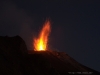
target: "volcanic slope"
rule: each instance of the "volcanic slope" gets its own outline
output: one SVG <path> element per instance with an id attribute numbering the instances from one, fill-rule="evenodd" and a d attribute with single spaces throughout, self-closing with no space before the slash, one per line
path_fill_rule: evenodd
<path id="1" fill-rule="evenodd" d="M 62 52 L 52 51 L 53 50 L 39 51 L 27 50 L 26 44 L 25 43 L 23 39 L 19 36 L 10 37 L 6 36 L 0 36 L 0 75 L 68 75 L 73 74 L 92 75 L 90 74 L 95 75 L 100 75 L 100 73 L 87 67 L 83 65 L 82 65 L 76 61 L 68 55 L 66 53 Z"/>
<path id="2" fill-rule="evenodd" d="M 95 75 L 99 75 L 100 73 L 83 65 L 79 63 L 72 58 L 70 56 L 63 52 L 51 51 L 30 51 L 28 57 L 28 61 L 32 61 L 31 62 L 30 64 L 35 66 L 34 67 L 38 68 L 37 71 L 38 69 L 38 73 L 44 74 L 43 73 L 45 74 L 43 75 L 48 75 L 47 73 L 51 73 L 50 75 L 63 75 L 70 74 L 68 75 L 73 74 L 78 74 L 87 75 L 85 74 L 90 75 L 90 74 Z M 35 72 L 37 72 L 36 69 L 35 68 Z"/>

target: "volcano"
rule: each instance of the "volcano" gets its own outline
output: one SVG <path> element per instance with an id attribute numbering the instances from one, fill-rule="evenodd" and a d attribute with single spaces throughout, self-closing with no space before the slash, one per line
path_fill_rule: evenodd
<path id="1" fill-rule="evenodd" d="M 34 64 L 34 67 L 38 67 L 39 69 L 38 70 L 40 74 L 45 73 L 42 75 L 66 75 L 75 74 L 79 74 L 86 75 L 87 73 L 87 75 L 91 74 L 95 75 L 94 74 L 98 75 L 96 74 L 100 74 L 100 73 L 83 65 L 79 63 L 75 60 L 69 56 L 69 55 L 64 52 L 60 52 L 54 51 L 48 50 L 50 51 L 38 51 L 40 52 L 36 51 L 29 51 L 28 60 L 32 62 L 29 64 Z"/>
<path id="2" fill-rule="evenodd" d="M 5 36 L 4 38 L 4 36 L 0 36 L 0 75 L 68 75 L 73 74 L 92 75 L 90 74 L 95 75 L 100 75 L 100 73 L 79 63 L 64 52 L 60 52 L 49 50 L 43 51 L 39 51 L 27 50 L 27 49 L 26 45 L 24 41 L 20 36 L 10 37 Z"/>

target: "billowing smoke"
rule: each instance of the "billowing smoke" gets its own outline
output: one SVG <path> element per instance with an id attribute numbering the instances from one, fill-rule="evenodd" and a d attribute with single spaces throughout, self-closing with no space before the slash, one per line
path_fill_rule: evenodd
<path id="1" fill-rule="evenodd" d="M 0 3 L 1 6 L 0 11 L 1 11 L 0 14 L 0 36 L 7 36 L 5 35 L 10 36 L 14 36 L 18 35 L 22 37 L 25 41 L 28 48 L 28 49 L 32 49 L 33 48 L 32 45 L 32 41 L 34 33 L 33 32 L 31 28 L 31 26 L 35 25 L 33 24 L 33 20 L 32 17 L 31 17 L 26 13 L 27 12 L 22 9 L 20 9 L 12 2 L 5 1 Z"/>

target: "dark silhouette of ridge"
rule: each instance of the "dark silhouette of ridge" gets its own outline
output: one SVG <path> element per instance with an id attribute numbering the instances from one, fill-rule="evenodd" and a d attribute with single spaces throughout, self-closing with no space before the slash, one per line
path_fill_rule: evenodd
<path id="1" fill-rule="evenodd" d="M 23 39 L 19 36 L 12 37 L 4 36 L 0 36 L 0 75 L 68 75 L 73 74 L 90 75 L 100 75 L 100 73 L 81 64 L 76 61 L 67 54 L 63 52 L 59 52 L 50 50 L 44 51 L 39 51 L 27 50 L 26 44 L 25 43 Z"/>
<path id="2" fill-rule="evenodd" d="M 35 64 L 36 62 L 40 62 L 40 67 L 41 65 L 41 63 L 43 60 L 44 58 L 44 63 L 42 63 L 42 65 L 46 65 L 45 64 L 43 64 L 47 62 L 49 66 L 50 64 L 49 68 L 53 68 L 54 71 L 57 71 L 55 72 L 61 75 L 63 75 L 70 74 L 68 75 L 73 74 L 78 74 L 87 75 L 85 74 L 89 75 L 93 74 L 91 75 L 99 75 L 100 73 L 83 65 L 79 63 L 72 58 L 67 54 L 63 52 L 52 51 L 48 50 L 50 51 L 30 51 L 28 56 L 29 56 L 31 62 L 32 59 L 33 63 L 31 64 Z M 37 59 L 36 58 L 38 57 L 38 61 L 36 61 Z"/>

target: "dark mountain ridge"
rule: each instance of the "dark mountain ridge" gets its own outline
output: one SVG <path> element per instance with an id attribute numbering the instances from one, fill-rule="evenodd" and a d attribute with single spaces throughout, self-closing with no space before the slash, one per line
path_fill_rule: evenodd
<path id="1" fill-rule="evenodd" d="M 0 36 L 0 75 L 63 75 L 78 74 L 87 75 L 85 74 L 90 75 L 90 74 L 95 75 L 100 75 L 100 73 L 81 64 L 76 61 L 67 54 L 63 52 L 59 52 L 50 50 L 44 51 L 39 51 L 27 50 L 27 49 L 26 45 L 24 41 L 20 36 L 10 37 L 4 36 Z"/>
<path id="2" fill-rule="evenodd" d="M 50 51 L 38 51 L 40 52 L 36 51 L 31 51 L 29 52 L 29 56 L 30 56 L 35 58 L 34 54 L 35 55 L 39 56 L 38 55 L 41 57 L 38 59 L 42 60 L 40 59 L 45 58 L 45 61 L 49 61 L 47 62 L 50 63 L 53 68 L 60 74 L 62 75 L 65 74 L 84 74 L 82 75 L 87 74 L 94 74 L 92 75 L 96 74 L 96 75 L 100 73 L 98 72 L 83 65 L 79 63 L 75 60 L 72 58 L 67 54 L 63 52 L 52 51 L 48 50 Z M 36 59 L 31 58 L 34 60 Z"/>

